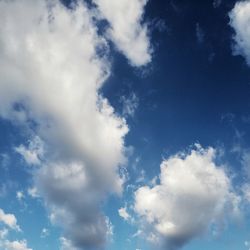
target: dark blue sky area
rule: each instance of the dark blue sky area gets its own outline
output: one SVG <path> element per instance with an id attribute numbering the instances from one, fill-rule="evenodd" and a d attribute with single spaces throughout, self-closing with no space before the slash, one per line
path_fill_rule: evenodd
<path id="1" fill-rule="evenodd" d="M 228 12 L 233 8 L 235 1 L 222 1 L 221 5 L 214 9 L 213 1 L 151 1 L 147 4 L 145 19 L 151 21 L 152 42 L 154 51 L 154 56 L 152 62 L 145 70 L 146 74 L 127 65 L 126 60 L 120 55 L 114 56 L 114 69 L 113 74 L 105 87 L 104 92 L 113 104 L 119 105 L 119 97 L 121 93 L 128 94 L 133 89 L 140 99 L 139 108 L 134 119 L 130 123 L 131 131 L 127 138 L 133 138 L 133 145 L 144 147 L 145 138 L 150 140 L 150 150 L 157 152 L 162 152 L 162 148 L 166 148 L 169 153 L 175 152 L 197 141 L 204 145 L 211 145 L 224 144 L 230 147 L 235 142 L 236 130 L 244 132 L 245 136 L 248 135 L 249 129 L 247 122 L 249 114 L 250 72 L 242 56 L 232 56 L 233 31 L 229 24 Z"/>

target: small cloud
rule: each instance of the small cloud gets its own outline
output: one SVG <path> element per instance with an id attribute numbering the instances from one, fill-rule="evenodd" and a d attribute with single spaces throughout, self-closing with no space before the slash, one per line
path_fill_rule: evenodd
<path id="1" fill-rule="evenodd" d="M 24 159 L 28 165 L 39 165 L 40 163 L 40 161 L 44 154 L 44 146 L 42 141 L 37 135 L 36 137 L 29 141 L 28 147 L 21 145 L 15 148 L 15 151 L 21 155 Z"/>
<path id="2" fill-rule="evenodd" d="M 36 187 L 30 187 L 32 188 L 28 188 L 27 192 L 29 196 L 31 196 L 33 198 L 38 198 L 39 196 L 38 191 Z"/>
<path id="3" fill-rule="evenodd" d="M 148 28 L 146 23 L 143 23 L 143 15 L 144 11 L 147 1 L 135 0 L 131 1 L 123 0 L 101 0 L 103 1 L 94 0 L 94 4 L 95 2 L 103 18 L 107 20 L 109 24 L 109 28 L 107 29 L 106 36 L 109 40 L 111 40 L 120 52 L 124 54 L 131 64 L 131 65 L 139 67 L 151 62 L 151 56 L 152 50 L 150 44 L 150 39 L 148 36 Z"/>
<path id="4" fill-rule="evenodd" d="M 5 213 L 0 207 L 0 222 L 1 222 L 10 228 L 15 230 L 17 231 L 21 231 L 20 227 L 17 223 L 17 220 L 14 214 L 9 214 Z"/>
<path id="5" fill-rule="evenodd" d="M 142 230 L 138 229 L 140 230 L 135 231 L 137 232 L 133 234 L 132 237 L 133 238 L 135 238 L 141 235 L 142 235 L 143 231 L 142 233 Z"/>
<path id="6" fill-rule="evenodd" d="M 232 54 L 235 55 L 240 55 L 244 57 L 249 67 L 250 65 L 250 33 L 249 24 L 250 6 L 250 2 L 248 1 L 237 1 L 235 5 L 231 12 L 229 14 L 230 21 L 230 25 L 234 30 L 234 36 L 233 34 L 234 43 L 232 47 Z"/>
<path id="7" fill-rule="evenodd" d="M 154 18 L 151 23 L 151 29 L 153 30 L 157 30 L 159 32 L 164 32 L 168 30 L 168 28 L 166 24 L 165 20 L 158 18 Z"/>
<path id="8" fill-rule="evenodd" d="M 126 221 L 127 221 L 132 217 L 128 214 L 127 209 L 126 207 L 123 207 L 119 209 L 118 212 L 120 216 L 121 217 Z"/>
<path id="9" fill-rule="evenodd" d="M 24 198 L 24 193 L 21 191 L 17 191 L 16 196 L 16 198 L 19 200 L 17 201 L 22 201 Z"/>

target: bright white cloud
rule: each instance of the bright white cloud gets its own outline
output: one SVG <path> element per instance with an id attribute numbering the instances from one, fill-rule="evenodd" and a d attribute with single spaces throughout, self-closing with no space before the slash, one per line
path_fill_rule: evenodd
<path id="1" fill-rule="evenodd" d="M 35 134 L 43 141 L 46 147 L 46 152 L 41 151 L 41 145 L 31 140 L 28 146 L 21 146 L 16 149 L 24 158 L 28 164 L 40 164 L 39 170 L 34 170 L 35 184 L 45 201 L 54 221 L 60 225 L 73 245 L 82 248 L 86 246 L 101 246 L 107 237 L 108 227 L 105 216 L 99 211 L 100 203 L 109 192 L 121 193 L 122 189 L 123 179 L 119 174 L 119 166 L 125 163 L 125 155 L 124 137 L 129 130 L 124 119 L 116 115 L 111 105 L 100 93 L 100 89 L 110 73 L 109 63 L 106 58 L 109 50 L 106 40 L 98 35 L 97 29 L 92 21 L 92 12 L 82 3 L 76 4 L 72 9 L 68 9 L 57 0 L 52 0 L 50 6 L 46 0 L 15 0 L 11 1 L 3 0 L 0 4 L 0 101 L 0 113 L 1 117 L 26 126 L 32 133 L 31 138 Z M 132 33 L 133 42 L 138 45 L 146 36 L 146 28 L 139 26 L 138 34 Z M 137 8 L 133 23 L 139 21 L 144 4 L 138 3 L 134 6 L 140 9 L 138 15 Z M 145 58 L 135 60 L 137 64 L 148 61 L 144 54 L 147 44 L 142 43 L 142 52 L 137 52 Z"/>
<path id="2" fill-rule="evenodd" d="M 7 226 L 12 229 L 14 229 L 18 231 L 20 231 L 20 228 L 18 224 L 17 225 L 17 220 L 14 214 L 9 214 L 5 213 L 0 207 L 0 222 L 4 223 Z"/>
<path id="3" fill-rule="evenodd" d="M 127 213 L 127 208 L 125 207 L 123 207 L 119 209 L 118 212 L 121 218 L 122 217 L 125 221 L 126 219 L 126 221 L 130 219 L 130 216 L 128 212 Z"/>
<path id="4" fill-rule="evenodd" d="M 5 240 L 3 244 L 2 242 L 2 246 L 0 242 L 0 246 L 4 247 L 5 250 L 33 250 L 27 246 L 27 244 L 26 240 L 16 241 L 18 240 L 12 241 L 10 241 L 6 240 L 6 242 Z"/>
<path id="5" fill-rule="evenodd" d="M 147 27 L 142 21 L 144 12 L 144 8 L 148 0 L 135 0 L 131 1 L 125 0 L 94 0 L 103 16 L 109 23 L 110 27 L 107 33 L 108 38 L 111 39 L 118 49 L 127 57 L 131 64 L 137 66 L 141 66 L 150 62 L 151 60 L 151 51 Z"/>
<path id="6" fill-rule="evenodd" d="M 229 178 L 221 166 L 216 165 L 215 160 L 216 151 L 212 148 L 204 149 L 198 146 L 188 154 L 180 154 L 173 156 L 168 159 L 163 161 L 161 165 L 160 184 L 152 187 L 146 186 L 141 187 L 136 191 L 134 208 L 137 213 L 145 224 L 150 228 L 148 234 L 148 240 L 161 244 L 165 247 L 179 247 L 195 237 L 199 236 L 207 230 L 211 224 L 218 225 L 229 212 L 234 215 L 238 215 L 239 198 L 231 190 L 231 183 Z"/>
<path id="7" fill-rule="evenodd" d="M 230 20 L 230 24 L 234 30 L 235 31 L 234 40 L 235 41 L 233 49 L 233 53 L 236 55 L 242 55 L 245 59 L 248 65 L 250 65 L 250 17 L 249 19 L 250 13 L 250 1 L 240 1 L 238 2 L 237 2 L 232 10 L 229 14 Z"/>

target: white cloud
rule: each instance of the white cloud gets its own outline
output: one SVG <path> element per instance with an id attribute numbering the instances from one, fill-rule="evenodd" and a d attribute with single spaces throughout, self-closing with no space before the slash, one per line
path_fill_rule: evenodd
<path id="1" fill-rule="evenodd" d="M 40 197 L 38 191 L 36 187 L 30 187 L 32 188 L 28 188 L 27 191 L 28 195 L 32 197 L 32 198 L 36 198 Z"/>
<path id="2" fill-rule="evenodd" d="M 29 142 L 28 148 L 23 145 L 21 145 L 15 148 L 15 151 L 19 153 L 25 160 L 28 165 L 38 165 L 42 162 L 39 160 L 43 157 L 44 153 L 44 147 L 43 143 L 39 137 L 37 136 L 36 136 L 31 140 Z"/>
<path id="3" fill-rule="evenodd" d="M 249 20 L 250 12 L 250 1 L 240 1 L 238 2 L 237 2 L 232 10 L 229 14 L 230 20 L 230 25 L 231 25 L 235 32 L 234 39 L 235 43 L 233 49 L 234 56 L 235 55 L 242 55 L 245 59 L 248 65 L 250 65 L 250 18 Z"/>
<path id="4" fill-rule="evenodd" d="M 0 230 L 0 248 L 6 250 L 33 250 L 30 248 L 28 248 L 26 240 L 22 240 L 18 241 L 18 240 L 11 241 L 7 239 L 7 238 L 9 231 L 7 228 L 4 228 Z M 10 229 L 18 231 L 22 231 L 21 230 L 17 222 L 16 218 L 14 214 L 6 214 L 1 208 L 0 210 L 0 223 L 1 221 L 4 225 L 9 227 Z"/>
<path id="5" fill-rule="evenodd" d="M 27 244 L 26 240 L 17 241 L 19 240 L 11 241 L 7 240 L 3 242 L 0 242 L 0 246 L 4 247 L 5 250 L 33 250 L 27 246 Z"/>
<path id="6" fill-rule="evenodd" d="M 76 248 L 72 245 L 71 241 L 64 237 L 61 237 L 60 240 L 61 245 L 60 250 L 77 250 L 77 248 Z"/>
<path id="7" fill-rule="evenodd" d="M 17 225 L 17 221 L 16 218 L 14 214 L 9 214 L 5 213 L 0 207 L 0 222 L 4 223 L 4 224 L 10 228 L 15 230 L 20 231 L 20 228 L 18 224 Z"/>
<path id="8" fill-rule="evenodd" d="M 218 226 L 228 214 L 239 216 L 238 206 L 240 201 L 238 196 L 231 190 L 231 182 L 223 167 L 216 165 L 215 160 L 216 152 L 213 148 L 203 149 L 198 145 L 196 149 L 192 150 L 189 154 L 180 154 L 173 156 L 168 159 L 163 161 L 161 165 L 160 184 L 152 187 L 144 186 L 138 189 L 135 194 L 135 203 L 134 208 L 137 213 L 145 224 L 149 227 L 148 238 L 151 242 L 162 244 L 165 247 L 177 248 L 203 233 L 208 229 L 210 225 Z"/>
<path id="9" fill-rule="evenodd" d="M 142 21 L 144 10 L 147 0 L 135 0 L 131 1 L 123 0 L 94 0 L 98 7 L 104 18 L 109 22 L 110 26 L 107 33 L 108 38 L 111 39 L 118 49 L 127 57 L 131 64 L 137 66 L 141 66 L 150 62 L 151 60 L 151 51 L 149 39 L 147 34 L 148 32 L 147 27 Z"/>
<path id="10" fill-rule="evenodd" d="M 115 114 L 114 109 L 100 93 L 100 89 L 110 73 L 110 66 L 107 60 L 109 49 L 105 38 L 99 36 L 95 25 L 92 21 L 92 12 L 82 3 L 75 5 L 72 9 L 68 9 L 57 0 L 53 0 L 48 7 L 46 0 L 19 0 L 7 1 L 0 1 L 0 79 L 0 116 L 27 127 L 28 131 L 32 131 L 31 138 L 36 134 L 43 141 L 46 147 L 46 152 L 40 150 L 40 144 L 33 143 L 33 138 L 27 147 L 22 145 L 16 149 L 29 164 L 40 164 L 39 168 L 34 170 L 34 179 L 36 187 L 44 199 L 49 211 L 53 215 L 54 221 L 64 229 L 64 233 L 74 246 L 82 248 L 86 246 L 94 247 L 102 245 L 107 237 L 108 227 L 105 217 L 99 209 L 101 203 L 110 192 L 118 193 L 122 191 L 123 178 L 119 176 L 119 167 L 126 162 L 124 154 L 126 149 L 124 143 L 124 137 L 128 131 L 126 121 Z M 130 25 L 135 25 L 136 32 L 132 31 L 132 43 L 122 41 L 124 47 L 133 44 L 142 48 L 136 48 L 135 64 L 142 64 L 149 60 L 149 55 L 145 51 L 148 45 L 146 41 L 146 28 L 139 25 L 140 18 L 144 5 L 141 1 L 131 5 L 136 8 Z M 115 25 L 114 38 L 118 29 Z M 125 1 L 123 6 L 127 8 Z M 31 195 L 36 193 L 30 191 Z"/>
<path id="11" fill-rule="evenodd" d="M 130 219 L 130 216 L 128 212 L 127 213 L 127 208 L 125 207 L 123 207 L 119 209 L 118 212 L 120 216 L 121 217 L 126 221 Z"/>
<path id="12" fill-rule="evenodd" d="M 25 197 L 23 192 L 21 191 L 17 191 L 16 195 L 16 199 L 17 197 L 18 201 L 22 201 L 24 198 Z"/>

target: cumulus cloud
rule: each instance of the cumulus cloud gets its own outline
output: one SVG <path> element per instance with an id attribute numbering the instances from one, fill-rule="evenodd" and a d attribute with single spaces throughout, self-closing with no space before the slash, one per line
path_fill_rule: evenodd
<path id="1" fill-rule="evenodd" d="M 119 209 L 118 212 L 121 218 L 122 217 L 125 221 L 126 219 L 126 221 L 130 219 L 130 217 L 131 217 L 127 211 L 127 208 L 125 207 L 123 207 Z"/>
<path id="2" fill-rule="evenodd" d="M 15 0 L 11 1 L 3 0 L 0 4 L 0 80 L 0 116 L 26 127 L 27 131 L 31 131 L 31 139 L 29 144 L 17 146 L 16 151 L 22 155 L 27 163 L 33 165 L 39 165 L 34 171 L 35 186 L 44 199 L 52 221 L 63 228 L 65 236 L 73 246 L 78 248 L 93 247 L 103 245 L 109 231 L 109 225 L 106 218 L 99 209 L 101 203 L 110 192 L 121 193 L 124 179 L 119 173 L 120 166 L 126 162 L 125 153 L 124 137 L 129 130 L 125 120 L 117 115 L 107 99 L 101 95 L 100 90 L 110 73 L 110 66 L 107 60 L 109 50 L 107 41 L 98 35 L 98 31 L 93 20 L 94 13 L 82 2 L 77 3 L 68 10 L 59 0 L 48 1 L 42 0 Z M 98 0 L 98 5 L 111 24 L 110 34 L 118 46 L 132 61 L 136 65 L 144 64 L 150 60 L 146 28 L 140 24 L 141 18 L 146 1 L 119 1 L 118 5 L 111 1 L 108 8 L 117 7 L 111 11 L 118 19 L 116 25 L 105 8 L 106 3 Z M 127 25 L 123 26 L 125 12 L 130 13 L 131 18 L 126 17 Z M 42 151 L 41 142 L 46 146 L 46 152 Z M 31 195 L 38 193 L 30 190 Z M 135 49 L 132 53 L 130 46 Z M 131 33 L 128 26 L 132 27 Z M 117 30 L 121 27 L 121 33 Z"/>
<path id="3" fill-rule="evenodd" d="M 242 55 L 245 59 L 248 65 L 250 65 L 250 18 L 249 20 L 250 12 L 250 1 L 241 1 L 237 2 L 232 10 L 229 14 L 230 19 L 230 23 L 231 27 L 235 30 L 234 39 L 233 54 L 236 55 Z"/>
<path id="4" fill-rule="evenodd" d="M 18 224 L 17 225 L 17 221 L 16 218 L 14 214 L 10 214 L 6 213 L 1 209 L 0 210 L 0 222 L 4 223 L 4 224 L 10 228 L 15 230 L 20 231 L 20 228 Z"/>
<path id="5" fill-rule="evenodd" d="M 238 206 L 240 201 L 238 196 L 233 192 L 230 180 L 222 166 L 218 166 L 215 162 L 216 151 L 212 148 L 204 149 L 198 145 L 197 148 L 192 150 L 189 154 L 177 154 L 162 162 L 161 166 L 160 183 L 152 187 L 146 186 L 141 187 L 136 191 L 134 208 L 136 212 L 142 220 L 144 227 L 148 229 L 147 238 L 154 243 L 161 245 L 166 248 L 166 244 L 171 249 L 175 249 L 182 246 L 189 241 L 205 232 L 211 225 L 218 226 L 229 213 L 238 217 L 239 213 Z"/>
<path id="6" fill-rule="evenodd" d="M 148 35 L 147 25 L 142 23 L 143 14 L 145 5 L 147 4 L 147 0 L 135 0 L 131 1 L 123 0 L 94 0 L 99 9 L 103 16 L 108 22 L 110 26 L 107 32 L 107 36 L 126 57 L 130 61 L 132 65 L 141 66 L 150 62 L 151 60 L 151 50 Z"/>

